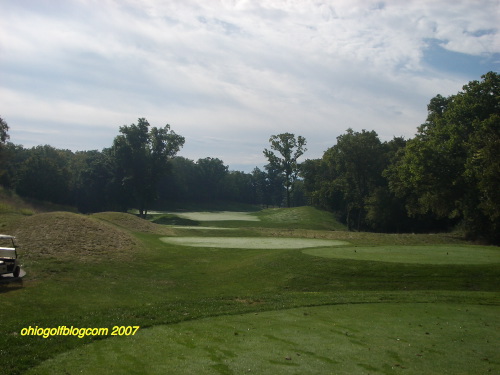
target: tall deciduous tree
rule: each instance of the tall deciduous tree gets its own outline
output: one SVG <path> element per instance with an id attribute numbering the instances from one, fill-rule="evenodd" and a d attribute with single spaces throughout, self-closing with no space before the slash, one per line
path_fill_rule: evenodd
<path id="1" fill-rule="evenodd" d="M 306 139 L 300 135 L 295 139 L 295 135 L 290 133 L 284 133 L 276 135 L 272 135 L 269 140 L 271 150 L 266 149 L 263 151 L 269 163 L 266 167 L 267 170 L 276 170 L 284 177 L 284 185 L 286 192 L 286 197 L 287 207 L 290 207 L 290 198 L 294 183 L 298 176 L 299 170 L 297 159 L 304 154 L 308 150 L 304 147 L 306 144 Z"/>
<path id="2" fill-rule="evenodd" d="M 155 197 L 159 180 L 168 170 L 168 162 L 180 149 L 184 145 L 185 139 L 170 129 L 170 124 L 161 128 L 151 127 L 146 118 L 139 118 L 138 123 L 120 127 L 120 135 L 115 138 L 113 145 L 113 151 L 119 175 L 121 179 L 123 187 L 129 190 L 139 210 L 141 216 L 145 217 L 149 205 Z"/>
<path id="3" fill-rule="evenodd" d="M 346 206 L 346 221 L 350 229 L 355 228 L 359 230 L 361 226 L 365 213 L 365 200 L 374 190 L 378 186 L 383 185 L 383 180 L 381 174 L 385 167 L 385 149 L 383 145 L 380 141 L 376 132 L 363 130 L 360 132 L 355 132 L 349 128 L 346 133 L 336 138 L 338 143 L 326 152 L 324 157 L 333 170 L 335 177 L 333 182 L 332 188 L 341 192 Z"/>
<path id="4" fill-rule="evenodd" d="M 500 197 L 498 192 L 500 163 L 500 75 L 492 71 L 482 76 L 482 81 L 473 81 L 463 87 L 463 91 L 446 98 L 439 95 L 432 99 L 429 104 L 427 121 L 419 127 L 416 137 L 408 142 L 404 152 L 391 168 L 390 187 L 397 195 L 406 199 L 409 213 L 413 215 L 430 212 L 439 217 L 463 219 L 470 236 L 484 235 L 500 243 Z"/>
<path id="5" fill-rule="evenodd" d="M 6 121 L 1 117 L 0 118 L 0 161 L 3 164 L 4 155 L 4 145 L 7 141 L 10 138 L 8 133 L 9 127 Z M 0 170 L 0 174 L 3 174 L 4 170 L 3 166 L 2 164 L 2 168 Z"/>

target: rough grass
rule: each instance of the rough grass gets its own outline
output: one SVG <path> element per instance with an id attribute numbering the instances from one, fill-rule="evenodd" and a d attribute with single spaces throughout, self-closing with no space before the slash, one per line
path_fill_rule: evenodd
<path id="1" fill-rule="evenodd" d="M 86 216 L 65 212 L 52 212 L 39 214 L 23 218 L 18 223 L 18 227 L 13 234 L 18 238 L 19 251 L 24 261 L 29 265 L 29 259 L 47 257 L 61 259 L 69 259 L 94 262 L 105 257 L 120 257 L 127 256 L 136 248 L 141 246 L 140 242 L 130 233 L 101 221 Z"/>

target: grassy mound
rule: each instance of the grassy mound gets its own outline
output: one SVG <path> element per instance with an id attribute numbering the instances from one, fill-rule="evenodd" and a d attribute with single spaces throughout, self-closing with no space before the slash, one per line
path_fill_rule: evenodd
<path id="1" fill-rule="evenodd" d="M 140 242 L 128 232 L 121 230 L 106 223 L 86 216 L 65 212 L 55 212 L 38 214 L 26 217 L 19 221 L 17 229 L 13 233 L 18 239 L 18 243 L 20 247 L 20 254 L 25 258 L 53 257 L 60 259 L 69 258 L 82 261 L 92 259 L 94 262 L 96 258 L 103 256 L 118 256 L 122 253 L 126 253 L 139 246 Z"/>
<path id="2" fill-rule="evenodd" d="M 158 224 L 153 223 L 147 220 L 142 219 L 132 214 L 127 213 L 113 212 L 104 212 L 100 213 L 92 214 L 92 217 L 109 223 L 127 230 L 133 232 L 155 233 L 162 234 L 173 234 L 173 231 Z"/>
<path id="3" fill-rule="evenodd" d="M 262 222 L 262 226 L 269 228 L 306 229 L 329 230 L 346 230 L 346 227 L 335 219 L 331 213 L 308 206 L 304 206 L 302 207 L 265 209 L 255 214 Z"/>

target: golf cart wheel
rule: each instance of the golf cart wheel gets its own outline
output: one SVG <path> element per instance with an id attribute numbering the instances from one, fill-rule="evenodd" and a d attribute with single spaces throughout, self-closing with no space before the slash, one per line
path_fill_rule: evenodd
<path id="1" fill-rule="evenodd" d="M 20 272 L 20 267 L 18 266 L 16 266 L 13 273 L 13 276 L 17 278 L 18 276 L 19 278 Z"/>

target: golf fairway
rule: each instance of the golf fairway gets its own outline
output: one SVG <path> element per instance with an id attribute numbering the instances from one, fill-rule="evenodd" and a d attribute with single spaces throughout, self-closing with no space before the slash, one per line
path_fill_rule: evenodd
<path id="1" fill-rule="evenodd" d="M 330 248 L 308 249 L 304 250 L 303 253 L 315 256 L 330 258 L 350 259 L 368 261 L 378 261 L 402 263 L 425 264 L 489 264 L 500 263 L 500 252 L 497 247 L 487 246 L 461 246 L 439 245 L 433 245 L 431 246 L 390 246 L 356 247 Z"/>
<path id="2" fill-rule="evenodd" d="M 210 318 L 139 330 L 135 336 L 117 337 L 96 342 L 59 355 L 30 370 L 27 374 L 96 374 L 105 369 L 107 374 L 324 374 L 402 373 L 407 374 L 475 374 L 498 373 L 500 358 L 496 345 L 500 340 L 498 308 L 491 306 L 445 304 L 387 304 L 340 305 L 298 308 L 287 310 Z"/>

